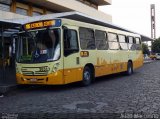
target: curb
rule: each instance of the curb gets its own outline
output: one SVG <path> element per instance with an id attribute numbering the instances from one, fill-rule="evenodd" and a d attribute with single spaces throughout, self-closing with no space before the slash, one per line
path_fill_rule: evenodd
<path id="1" fill-rule="evenodd" d="M 155 61 L 144 61 L 144 64 L 146 64 L 154 62 Z"/>

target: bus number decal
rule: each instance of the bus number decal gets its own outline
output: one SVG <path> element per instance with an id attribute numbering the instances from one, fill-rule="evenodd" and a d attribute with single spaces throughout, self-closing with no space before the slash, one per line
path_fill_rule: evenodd
<path id="1" fill-rule="evenodd" d="M 88 57 L 89 56 L 89 52 L 87 51 L 81 51 L 80 54 L 81 57 Z"/>

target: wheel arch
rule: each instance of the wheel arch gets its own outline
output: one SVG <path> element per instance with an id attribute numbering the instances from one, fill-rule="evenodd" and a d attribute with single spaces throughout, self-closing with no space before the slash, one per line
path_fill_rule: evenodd
<path id="1" fill-rule="evenodd" d="M 133 63 L 134 62 L 130 59 L 129 58 L 128 63 L 130 62 L 131 63 L 133 68 L 134 68 Z"/>
<path id="2" fill-rule="evenodd" d="M 90 68 L 94 77 L 95 77 L 95 68 L 93 64 L 91 63 L 86 64 L 84 67 L 86 67 L 86 66 Z"/>

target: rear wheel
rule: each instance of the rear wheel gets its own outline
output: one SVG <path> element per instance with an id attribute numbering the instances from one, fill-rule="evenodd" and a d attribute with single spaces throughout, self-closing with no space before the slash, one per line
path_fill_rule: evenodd
<path id="1" fill-rule="evenodd" d="M 93 75 L 91 69 L 87 66 L 86 66 L 83 71 L 83 79 L 81 83 L 82 83 L 82 86 L 87 86 L 91 84 L 93 77 Z"/>
<path id="2" fill-rule="evenodd" d="M 128 75 L 132 75 L 133 73 L 133 67 L 132 62 L 128 62 L 126 74 Z"/>

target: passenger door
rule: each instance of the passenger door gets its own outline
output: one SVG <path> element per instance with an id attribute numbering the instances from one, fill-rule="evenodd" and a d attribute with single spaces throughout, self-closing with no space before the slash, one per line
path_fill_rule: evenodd
<path id="1" fill-rule="evenodd" d="M 65 84 L 73 82 L 80 81 L 82 76 L 81 77 L 82 69 L 80 67 L 80 55 L 79 51 L 78 36 L 78 28 L 73 26 L 66 26 L 68 27 L 64 27 L 63 31 L 64 51 L 64 76 Z"/>

